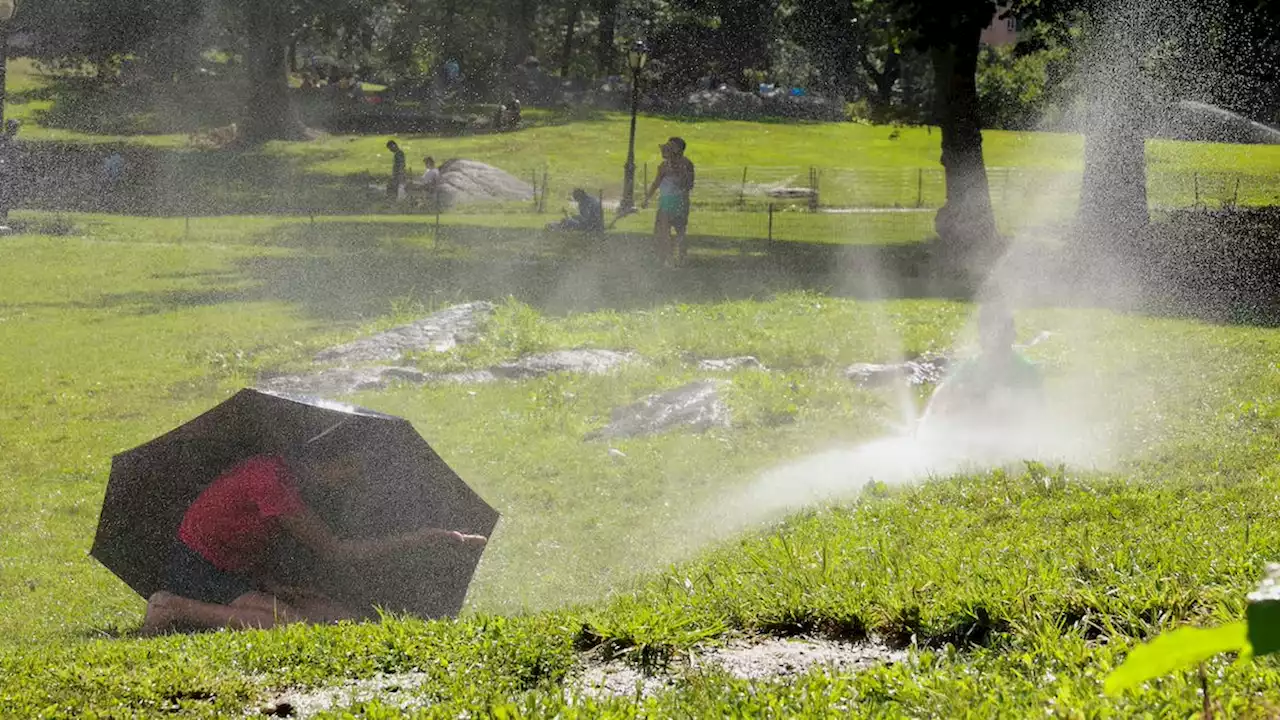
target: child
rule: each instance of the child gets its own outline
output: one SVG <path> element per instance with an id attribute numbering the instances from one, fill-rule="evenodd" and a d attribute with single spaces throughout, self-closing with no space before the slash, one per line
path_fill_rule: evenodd
<path id="1" fill-rule="evenodd" d="M 344 447 L 334 442 L 317 443 L 328 431 L 309 442 L 300 453 L 288 460 L 278 455 L 258 455 L 245 460 L 218 477 L 187 509 L 175 539 L 165 589 L 150 596 L 141 633 L 148 636 L 182 628 L 267 628 L 292 621 L 331 622 L 358 617 L 355 612 L 315 592 L 278 587 L 261 570 L 274 541 L 285 532 L 313 552 L 320 561 L 333 564 L 355 563 L 436 544 L 472 546 L 485 544 L 487 538 L 436 528 L 422 529 L 402 535 L 370 540 L 346 540 L 335 537 L 326 523 L 303 502 L 294 480 L 298 472 L 316 484 L 338 487 L 359 475 L 359 465 Z"/>

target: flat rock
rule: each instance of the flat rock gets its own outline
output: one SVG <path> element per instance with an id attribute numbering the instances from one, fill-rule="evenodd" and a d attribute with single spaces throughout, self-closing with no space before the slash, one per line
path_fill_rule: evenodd
<path id="1" fill-rule="evenodd" d="M 944 379 L 951 362 L 945 355 L 924 355 L 917 358 L 900 363 L 883 364 L 867 363 L 854 364 L 844 371 L 845 377 L 866 388 L 877 388 L 884 387 L 897 383 L 904 383 L 910 386 L 939 383 Z"/>
<path id="2" fill-rule="evenodd" d="M 603 374 L 638 358 L 632 353 L 598 349 L 574 349 L 526 356 L 516 361 L 495 366 L 488 370 L 496 377 L 510 379 L 521 379 L 544 376 L 555 373 Z"/>
<path id="3" fill-rule="evenodd" d="M 413 368 L 376 366 L 357 368 L 331 368 L 307 375 L 281 376 L 260 381 L 257 385 L 259 389 L 273 392 L 320 397 L 331 397 L 360 391 L 384 389 L 396 382 L 403 382 L 419 384 L 427 382 L 433 377 Z"/>
<path id="4" fill-rule="evenodd" d="M 311 374 L 283 376 L 261 380 L 256 386 L 260 389 L 275 392 L 323 397 L 333 397 L 361 391 L 384 389 L 396 383 L 418 384 L 462 384 L 469 385 L 489 383 L 502 379 L 516 380 L 540 377 L 556 373 L 602 374 L 638 358 L 632 353 L 592 349 L 579 349 L 532 355 L 490 368 L 448 373 L 427 373 L 411 367 L 391 366 L 344 367 L 323 369 Z"/>
<path id="5" fill-rule="evenodd" d="M 621 438 L 645 436 L 680 428 L 702 433 L 714 427 L 729 427 L 731 419 L 730 410 L 720 397 L 718 390 L 721 382 L 712 380 L 699 381 L 662 393 L 651 395 L 636 403 L 616 409 L 611 414 L 611 424 L 589 435 L 586 439 Z"/>
<path id="6" fill-rule="evenodd" d="M 316 362 L 355 364 L 397 359 L 406 351 L 426 351 L 443 352 L 474 339 L 478 333 L 480 324 L 494 313 L 495 306 L 488 302 L 475 302 L 456 306 L 434 313 L 418 321 L 320 352 L 314 358 Z"/>
<path id="7" fill-rule="evenodd" d="M 699 360 L 697 365 L 700 371 L 717 372 L 732 371 L 742 369 L 751 369 L 766 370 L 765 366 L 754 356 L 744 356 L 720 359 L 707 359 Z"/>

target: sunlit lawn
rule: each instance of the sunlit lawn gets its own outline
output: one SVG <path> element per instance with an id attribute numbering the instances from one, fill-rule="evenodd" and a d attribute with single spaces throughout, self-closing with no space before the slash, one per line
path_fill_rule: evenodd
<path id="1" fill-rule="evenodd" d="M 874 436 L 900 421 L 892 395 L 857 389 L 840 375 L 849 362 L 892 359 L 892 336 L 909 352 L 947 348 L 956 340 L 969 310 L 962 304 L 931 299 L 869 303 L 802 292 L 771 297 L 686 303 L 680 286 L 655 282 L 645 309 L 555 314 L 481 290 L 434 293 L 442 279 L 348 274 L 440 257 L 500 267 L 505 251 L 439 248 L 410 236 L 376 239 L 343 225 L 309 237 L 262 217 L 186 231 L 182 221 L 79 218 L 80 235 L 8 237 L 0 246 L 0 440 L 0 605 L 0 715 L 237 713 L 272 688 L 421 668 L 437 679 L 416 692 L 441 715 L 484 714 L 511 703 L 529 715 L 826 714 L 831 703 L 859 715 L 1039 714 L 1055 708 L 1087 714 L 1187 714 L 1199 707 L 1195 675 L 1178 676 L 1127 699 L 1103 700 L 1099 679 L 1133 641 L 1175 623 L 1236 617 L 1263 564 L 1280 553 L 1277 495 L 1276 331 L 1080 311 L 1024 312 L 1021 334 L 1054 333 L 1032 352 L 1060 393 L 1079 393 L 1079 378 L 1095 378 L 1118 434 L 1132 441 L 1114 472 L 1028 466 L 901 489 L 852 488 L 845 503 L 740 535 L 707 535 L 699 512 L 722 506 L 777 461 Z M 453 301 L 496 298 L 501 308 L 478 343 L 441 356 L 405 358 L 431 370 L 481 367 L 532 352 L 583 345 L 635 351 L 645 361 L 605 377 L 562 377 L 480 386 L 404 387 L 352 399 L 411 419 L 448 461 L 504 514 L 460 623 L 391 621 L 375 626 L 135 640 L 142 600 L 87 556 L 111 455 L 165 431 L 272 368 L 299 367 L 316 349 Z M 855 636 L 867 631 L 918 646 L 908 664 L 832 678 L 816 671 L 788 683 L 736 681 L 712 675 L 675 686 L 651 701 L 566 706 L 563 688 L 578 662 L 574 643 L 638 651 L 637 657 L 662 658 L 723 634 L 803 631 Z M 687 358 L 755 354 L 770 370 L 728 373 L 725 395 L 735 417 L 730 429 L 609 442 L 583 441 L 617 406 L 700 377 Z M 1254 708 L 1280 685 L 1270 662 L 1248 669 L 1214 665 L 1213 693 L 1231 708 Z M 375 704 L 353 710 L 374 717 L 387 710 Z"/>

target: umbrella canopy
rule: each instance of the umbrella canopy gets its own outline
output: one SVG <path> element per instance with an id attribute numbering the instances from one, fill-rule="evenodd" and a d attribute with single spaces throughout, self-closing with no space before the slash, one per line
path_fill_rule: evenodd
<path id="1" fill-rule="evenodd" d="M 241 461 L 258 454 L 285 454 L 340 422 L 344 441 L 366 470 L 359 484 L 336 491 L 295 475 L 305 502 L 326 520 L 338 537 L 375 538 L 433 526 L 490 536 L 499 514 L 475 494 L 404 419 L 334 402 L 245 389 L 204 414 L 160 437 L 115 457 L 91 554 L 145 598 L 163 587 L 168 560 L 185 510 L 218 476 Z M 457 615 L 484 548 L 467 547 L 431 548 L 387 557 L 351 568 L 322 567 L 306 549 L 285 540 L 275 550 L 271 568 L 278 582 L 315 588 L 369 613 L 374 607 L 428 617 Z"/>

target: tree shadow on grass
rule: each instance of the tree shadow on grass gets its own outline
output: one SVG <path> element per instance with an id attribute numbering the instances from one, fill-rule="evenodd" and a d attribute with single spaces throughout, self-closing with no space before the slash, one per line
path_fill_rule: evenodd
<path id="1" fill-rule="evenodd" d="M 926 245 L 842 246 L 693 237 L 687 267 L 672 270 L 660 267 L 649 235 L 614 233 L 603 236 L 562 235 L 527 229 L 474 226 L 443 226 L 438 237 L 431 223 L 303 221 L 259 234 L 252 244 L 298 248 L 306 251 L 240 259 L 231 270 L 206 276 L 208 287 L 107 294 L 90 304 L 95 307 L 128 308 L 139 314 L 161 313 L 178 308 L 274 300 L 294 304 L 309 316 L 336 322 L 353 321 L 386 314 L 394 304 L 433 307 L 472 300 L 513 298 L 552 314 L 610 309 L 625 311 L 664 305 L 768 298 L 782 292 L 809 290 L 840 296 L 868 298 L 911 297 L 968 297 L 962 288 L 946 288 L 921 274 Z"/>
<path id="2" fill-rule="evenodd" d="M 429 222 L 327 221 L 289 223 L 245 240 L 256 245 L 296 248 L 301 252 L 244 258 L 227 272 L 213 275 L 199 288 L 104 295 L 94 307 L 130 307 L 141 313 L 162 312 L 173 308 L 275 300 L 296 305 L 305 314 L 328 321 L 348 322 L 386 314 L 394 305 L 434 307 L 471 300 L 513 298 L 552 314 L 610 309 L 625 311 L 671 304 L 765 299 L 782 292 L 805 291 L 863 299 L 931 298 L 968 301 L 976 292 L 936 260 L 933 242 L 846 245 L 692 236 L 688 266 L 674 270 L 660 268 L 648 234 L 610 233 L 603 236 L 559 234 L 533 229 L 452 225 L 437 228 Z M 1268 327 L 1280 324 L 1280 297 L 1264 271 L 1275 264 L 1271 248 L 1280 244 L 1280 219 L 1256 213 L 1230 220 L 1236 239 L 1203 246 L 1194 265 L 1178 259 L 1188 246 L 1220 232 L 1223 224 L 1200 218 L 1152 230 L 1177 252 L 1152 248 L 1129 269 L 1124 295 L 1108 285 L 1115 273 L 1076 261 L 1071 253 L 1044 247 L 1022 253 L 1026 277 L 1018 281 L 1019 305 L 1103 308 L 1153 316 Z M 1254 249 L 1241 267 L 1243 243 Z"/>
<path id="3" fill-rule="evenodd" d="M 384 198 L 367 187 L 378 179 L 372 173 L 341 176 L 310 172 L 312 166 L 341 155 L 338 151 L 308 154 L 304 157 L 272 155 L 256 150 L 182 148 L 178 149 L 107 143 L 92 145 L 56 142 L 23 142 L 24 168 L 19 184 L 20 207 L 57 212 L 103 212 L 150 216 L 171 216 L 225 214 L 304 214 L 321 211 L 327 214 L 368 213 Z M 124 170 L 117 180 L 108 176 L 106 161 L 115 153 L 122 157 Z"/>

